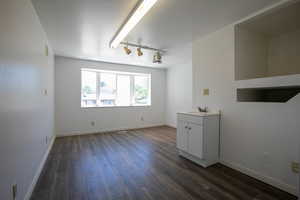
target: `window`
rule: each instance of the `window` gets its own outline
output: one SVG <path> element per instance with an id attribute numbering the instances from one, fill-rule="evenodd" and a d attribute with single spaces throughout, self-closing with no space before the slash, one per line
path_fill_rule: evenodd
<path id="1" fill-rule="evenodd" d="M 116 105 L 116 74 L 108 73 L 100 73 L 100 78 L 99 83 L 100 81 L 99 88 L 100 86 L 99 99 L 99 105 L 102 106 L 111 106 Z"/>
<path id="2" fill-rule="evenodd" d="M 147 103 L 149 100 L 149 82 L 148 77 L 144 76 L 134 76 L 134 104 L 137 105 L 142 105 L 147 104 Z"/>
<path id="3" fill-rule="evenodd" d="M 82 81 L 81 98 L 81 107 L 102 107 L 125 106 L 147 106 L 151 105 L 151 74 L 144 74 L 124 72 L 109 71 L 89 69 L 82 69 L 81 74 Z"/>
<path id="4" fill-rule="evenodd" d="M 96 106 L 97 104 L 96 84 L 97 80 L 96 73 L 87 71 L 82 71 L 82 106 L 87 107 L 92 106 Z"/>
<path id="5" fill-rule="evenodd" d="M 125 106 L 130 105 L 131 100 L 130 89 L 130 82 L 131 77 L 128 75 L 118 75 L 117 78 L 117 105 L 121 106 Z"/>

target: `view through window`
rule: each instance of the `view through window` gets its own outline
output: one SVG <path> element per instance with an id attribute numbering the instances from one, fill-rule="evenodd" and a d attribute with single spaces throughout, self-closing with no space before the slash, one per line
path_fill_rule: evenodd
<path id="1" fill-rule="evenodd" d="M 123 106 L 147 106 L 151 105 L 151 74 L 146 74 L 123 72 L 109 71 L 89 69 L 81 69 L 81 107 L 100 107 Z"/>

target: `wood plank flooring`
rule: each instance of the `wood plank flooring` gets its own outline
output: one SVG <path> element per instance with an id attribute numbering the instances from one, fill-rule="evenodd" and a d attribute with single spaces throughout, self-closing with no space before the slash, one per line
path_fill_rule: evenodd
<path id="1" fill-rule="evenodd" d="M 176 140 L 176 130 L 168 127 L 157 127 L 124 132 L 117 132 L 57 138 L 51 151 L 45 166 L 34 191 L 31 200 L 280 200 L 296 200 L 296 197 L 247 176 L 220 164 L 205 169 L 183 158 L 178 156 L 175 144 Z"/>

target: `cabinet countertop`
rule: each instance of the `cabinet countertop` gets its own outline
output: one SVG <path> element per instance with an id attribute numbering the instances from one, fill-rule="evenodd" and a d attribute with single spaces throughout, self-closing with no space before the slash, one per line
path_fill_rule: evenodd
<path id="1" fill-rule="evenodd" d="M 220 115 L 220 113 L 218 112 L 208 112 L 206 113 L 202 112 L 180 112 L 176 114 L 180 114 L 189 115 L 201 117 L 209 116 Z"/>

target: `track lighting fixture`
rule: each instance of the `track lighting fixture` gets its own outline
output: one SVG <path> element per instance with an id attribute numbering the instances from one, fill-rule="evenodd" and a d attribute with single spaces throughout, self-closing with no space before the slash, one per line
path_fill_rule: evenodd
<path id="1" fill-rule="evenodd" d="M 154 54 L 153 59 L 153 63 L 156 63 L 161 64 L 162 62 L 162 57 L 159 51 L 158 51 Z"/>
<path id="2" fill-rule="evenodd" d="M 153 48 L 148 46 L 144 46 L 140 44 L 137 44 L 125 42 L 121 42 L 120 44 L 124 45 L 124 49 L 127 55 L 131 54 L 132 51 L 128 48 L 128 46 L 132 47 L 136 47 L 137 49 L 137 55 L 139 56 L 143 56 L 142 48 L 143 49 L 150 50 L 155 52 L 153 56 L 153 63 L 158 63 L 158 64 L 162 63 L 162 54 L 165 54 L 166 52 L 165 50 Z"/>
<path id="3" fill-rule="evenodd" d="M 143 56 L 143 52 L 142 52 L 140 47 L 138 47 L 137 50 L 137 55 L 139 56 Z"/>
<path id="4" fill-rule="evenodd" d="M 124 48 L 125 53 L 128 55 L 130 55 L 132 51 L 126 46 Z"/>

